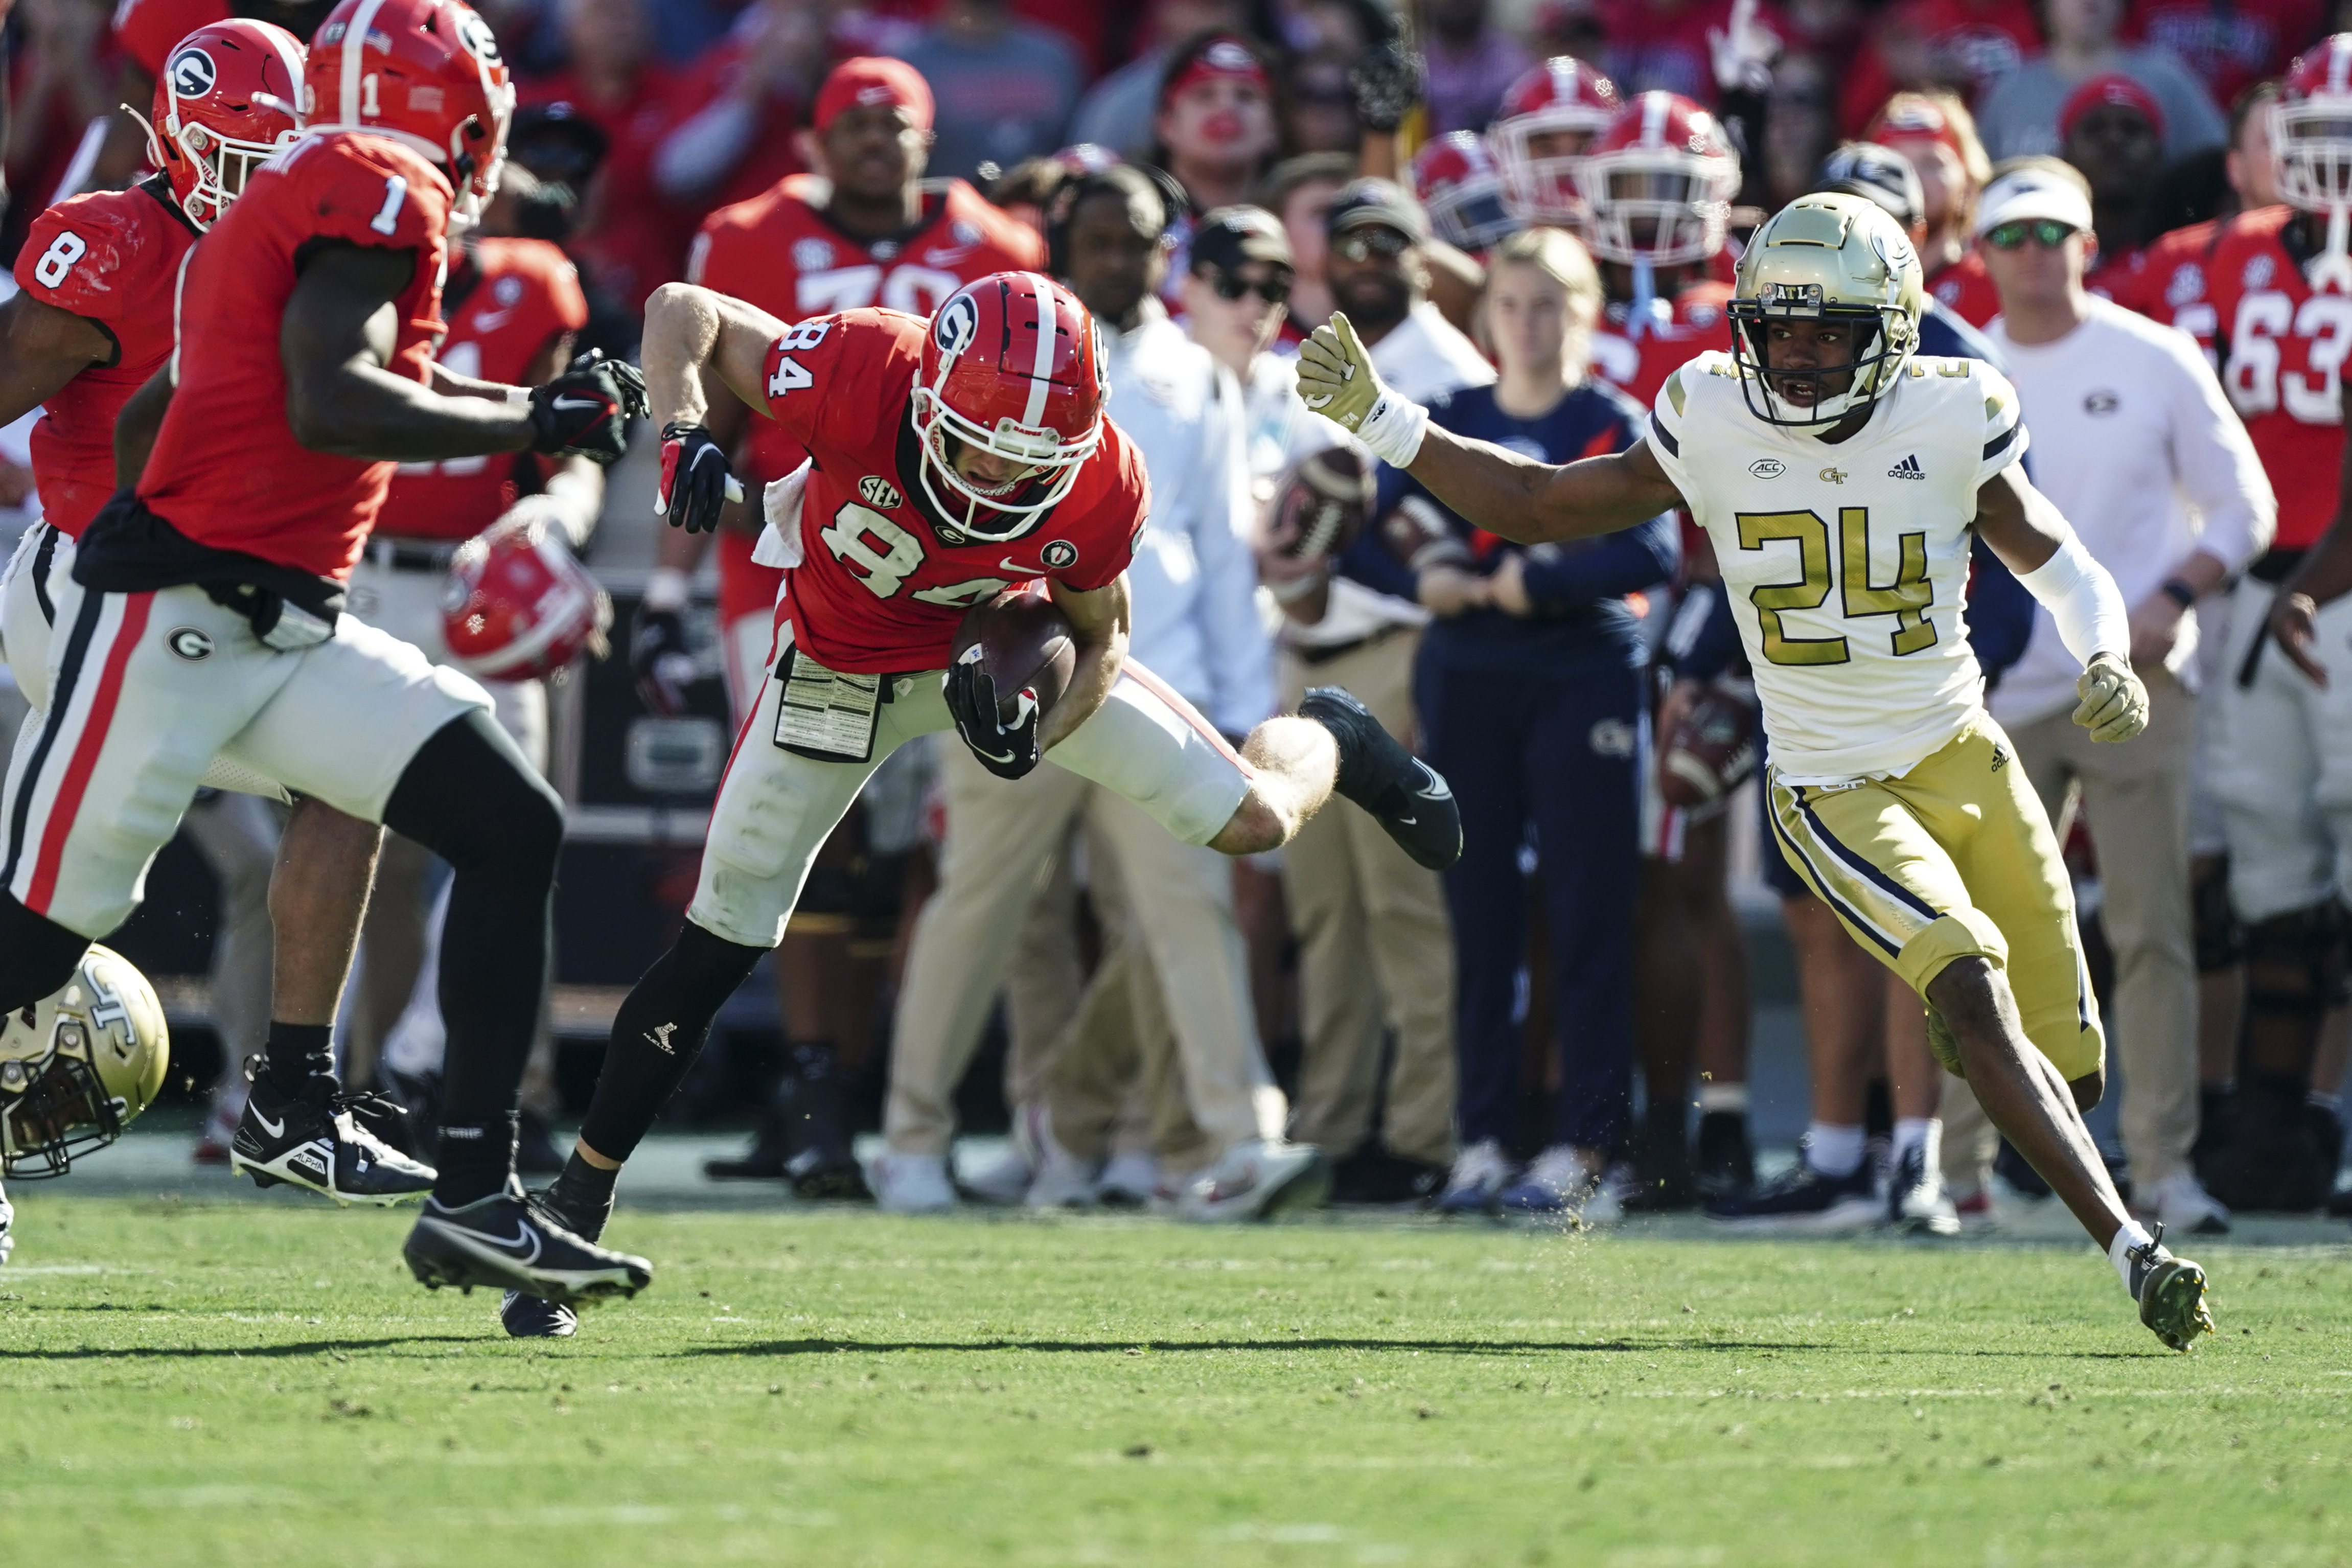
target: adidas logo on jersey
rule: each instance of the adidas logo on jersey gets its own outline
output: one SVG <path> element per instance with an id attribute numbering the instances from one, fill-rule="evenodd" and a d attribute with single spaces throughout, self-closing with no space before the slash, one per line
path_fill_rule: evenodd
<path id="1" fill-rule="evenodd" d="M 1887 471 L 1888 477 L 1901 479 L 1924 480 L 1927 477 L 1915 455 L 1906 455 L 1903 459 Z"/>

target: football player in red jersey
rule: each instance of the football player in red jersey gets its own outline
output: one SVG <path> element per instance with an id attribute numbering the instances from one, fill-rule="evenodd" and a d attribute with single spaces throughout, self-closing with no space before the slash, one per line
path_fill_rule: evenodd
<path id="1" fill-rule="evenodd" d="M 1550 58 L 1519 77 L 1506 92 L 1486 137 L 1488 148 L 1501 174 L 1507 207 L 1522 225 L 1548 225 L 1573 229 L 1580 226 L 1588 212 L 1578 173 L 1588 147 L 1617 117 L 1624 104 L 1612 81 L 1584 62 L 1566 56 Z"/>
<path id="2" fill-rule="evenodd" d="M 125 106 L 146 102 L 163 84 L 166 58 L 176 52 L 181 39 L 199 28 L 236 16 L 261 21 L 286 30 L 300 43 L 306 43 L 334 5 L 331 0 L 117 0 L 111 22 L 113 45 L 121 58 L 118 85 L 119 100 Z M 147 148 L 135 111 L 124 111 L 110 120 L 88 188 L 112 188 L 127 184 L 139 174 Z"/>
<path id="3" fill-rule="evenodd" d="M 2207 1185 L 2231 1207 L 2309 1209 L 2326 1200 L 2336 1163 L 2305 1104 L 2325 1011 L 2341 1000 L 2352 864 L 2352 682 L 2322 675 L 2315 648 L 2342 648 L 2352 631 L 2352 605 L 2339 598 L 2341 542 L 2315 550 L 2343 511 L 2347 388 L 2341 374 L 2352 329 L 2352 35 L 2336 34 L 2296 58 L 2270 112 L 2276 187 L 2287 205 L 2243 213 L 2219 226 L 2202 269 L 2224 389 L 2246 425 L 2278 498 L 2274 546 L 2242 579 L 2232 596 L 2226 672 L 2210 719 L 2211 789 L 2222 806 L 2231 902 L 2243 927 L 2248 1004 L 2231 1133 L 2210 1164 Z"/>
<path id="4" fill-rule="evenodd" d="M 132 189 L 73 197 L 37 217 L 16 268 L 21 291 L 0 308 L 0 418 L 46 405 L 32 439 L 35 473 L 47 512 L 11 564 L 0 601 L 0 626 L 19 689 L 45 713 L 56 596 L 71 573 L 76 540 L 115 489 L 114 431 L 118 412 L 171 354 L 176 288 L 186 252 L 242 188 L 251 169 L 296 137 L 303 47 L 291 35 L 269 24 L 239 19 L 201 26 L 178 42 L 154 91 L 149 155 L 162 173 Z M 311 799 L 299 802 L 281 836 L 226 796 L 194 825 L 196 839 L 225 881 L 266 881 L 283 936 L 262 986 L 274 991 L 266 1053 L 285 1058 L 299 1039 L 325 1051 L 374 856 L 378 829 Z M 428 1187 L 431 1171 L 376 1145 L 367 1128 L 386 1109 L 363 1100 L 347 1141 L 371 1156 L 351 1190 L 336 1189 L 334 1170 L 300 1182 L 344 1201 L 394 1202 Z M 223 1159 L 245 1099 L 242 1053 L 254 1042 L 237 1030 L 203 1143 Z M 284 797 L 282 788 L 247 769 L 216 760 L 205 777 L 208 785 Z M 268 909 L 225 916 L 221 942 L 271 942 Z M 241 997 L 216 996 L 224 1028 Z M 272 878 L 271 860 L 282 849 L 284 871 Z"/>
<path id="5" fill-rule="evenodd" d="M 2000 312 L 1999 296 L 1971 243 L 1977 197 L 1991 178 L 1991 164 L 1967 109 L 1956 94 L 1937 91 L 1895 93 L 1871 122 L 1863 139 L 1893 148 L 1911 162 L 1922 184 L 1927 233 L 1920 251 L 1928 293 L 1979 330 Z"/>
<path id="6" fill-rule="evenodd" d="M 1265 721 L 1236 752 L 1192 706 L 1125 657 L 1129 616 L 1125 571 L 1150 501 L 1139 454 L 1103 413 L 1102 352 L 1092 317 L 1066 289 L 1035 272 L 987 277 L 953 294 L 929 321 L 870 308 L 788 323 L 695 285 L 667 285 L 650 300 L 644 348 L 656 413 L 666 421 L 661 507 L 675 527 L 711 528 L 730 479 L 723 452 L 705 426 L 704 375 L 713 376 L 810 449 L 813 467 L 764 497 L 788 572 L 776 613 L 778 657 L 730 757 L 685 930 L 622 1005 L 578 1147 L 548 1199 L 568 1224 L 593 1235 L 609 1211 L 614 1175 L 692 1065 L 719 1007 L 781 936 L 813 858 L 868 775 L 906 740 L 953 727 L 983 767 L 1016 780 L 1046 758 L 1124 795 L 1186 841 L 1238 856 L 1278 847 L 1336 790 L 1362 805 L 1423 865 L 1445 866 L 1460 855 L 1460 821 L 1448 789 L 1343 691 L 1317 688 L 1294 716 Z M 998 694 L 976 647 L 950 665 L 951 641 L 967 609 L 1027 584 L 1041 584 L 1070 622 L 1077 652 L 1070 684 L 1048 710 L 1027 690 Z"/>
<path id="7" fill-rule="evenodd" d="M 650 1281 L 649 1265 L 583 1244 L 511 1192 L 516 1089 L 544 995 L 550 903 L 562 809 L 492 720 L 479 686 L 386 635 L 341 616 L 342 589 L 399 461 L 535 449 L 617 459 L 642 384 L 606 363 L 580 365 L 535 392 L 456 376 L 431 363 L 450 218 L 471 219 L 495 188 L 512 94 L 488 26 L 457 0 L 344 0 L 321 29 L 302 85 L 313 110 L 307 134 L 257 171 L 184 270 L 178 345 L 131 406 L 163 405 L 151 449 L 122 448 L 128 482 L 83 530 L 71 575 L 58 586 L 50 708 L 38 733 L 22 737 L 0 813 L 0 1005 L 11 1009 L 47 994 L 135 907 L 148 864 L 175 826 L 215 752 L 365 821 L 384 822 L 444 856 L 455 869 L 442 970 L 451 1064 L 435 1187 L 404 1250 L 425 1283 L 493 1284 L 555 1299 L 632 1292 Z M 269 1074 L 257 1083 L 236 1143 L 247 1166 L 350 1159 L 331 1077 L 289 1090 Z"/>
<path id="8" fill-rule="evenodd" d="M 1734 290 L 1709 276 L 1709 266 L 1726 247 L 1730 203 L 1739 185 L 1739 161 L 1716 118 L 1694 101 L 1662 90 L 1637 94 L 1586 149 L 1577 167 L 1587 213 L 1580 230 L 1601 268 L 1607 304 L 1593 348 L 1593 372 L 1638 400 L 1653 400 L 1667 376 L 1693 357 L 1729 342 L 1725 308 Z"/>

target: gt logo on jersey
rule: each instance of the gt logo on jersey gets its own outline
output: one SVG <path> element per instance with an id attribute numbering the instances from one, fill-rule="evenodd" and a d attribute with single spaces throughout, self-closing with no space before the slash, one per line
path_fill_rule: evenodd
<path id="1" fill-rule="evenodd" d="M 216 80 L 216 66 L 202 48 L 191 47 L 181 52 L 172 59 L 167 68 L 174 94 L 182 98 L 198 98 L 210 91 Z"/>
<path id="2" fill-rule="evenodd" d="M 861 498 L 871 506 L 886 510 L 896 510 L 903 504 L 903 497 L 887 480 L 879 476 L 868 475 L 860 479 L 858 488 Z"/>

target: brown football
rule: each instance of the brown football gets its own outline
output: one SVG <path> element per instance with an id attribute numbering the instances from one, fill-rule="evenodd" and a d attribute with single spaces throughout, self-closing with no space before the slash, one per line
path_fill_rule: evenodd
<path id="1" fill-rule="evenodd" d="M 1372 468 L 1348 447 L 1335 445 L 1297 460 L 1277 481 L 1270 512 L 1272 533 L 1287 538 L 1280 552 L 1293 558 L 1316 560 L 1345 553 L 1370 522 L 1377 484 Z"/>
<path id="2" fill-rule="evenodd" d="M 959 658 L 977 643 L 982 650 L 982 668 L 993 679 L 1001 717 L 1009 724 L 1020 719 L 1018 694 L 1024 689 L 1031 690 L 1039 711 L 1050 710 L 1068 686 L 1075 671 L 1075 639 L 1067 619 L 1052 602 L 1042 582 L 1006 590 L 966 613 L 952 646 L 952 658 Z"/>
<path id="3" fill-rule="evenodd" d="M 1658 787 L 1667 805 L 1686 809 L 1709 805 L 1738 786 L 1756 771 L 1758 758 L 1755 708 L 1747 699 L 1720 689 L 1711 689 L 1700 696 L 1681 717 L 1661 753 Z"/>

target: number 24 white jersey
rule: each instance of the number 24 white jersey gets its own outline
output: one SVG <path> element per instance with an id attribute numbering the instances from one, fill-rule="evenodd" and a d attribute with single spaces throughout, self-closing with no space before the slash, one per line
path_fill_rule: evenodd
<path id="1" fill-rule="evenodd" d="M 1732 355 L 1710 351 L 1677 370 L 1662 387 L 1649 424 L 1648 443 L 1711 540 L 1758 687 L 1775 772 L 1790 783 L 1829 783 L 1901 773 L 1950 741 L 1981 708 L 1981 675 L 1968 641 L 1963 607 L 1978 490 L 1989 478 L 2019 460 L 2028 445 L 2015 391 L 2002 375 L 1979 360 L 1914 357 L 1859 433 L 1837 444 L 1769 424 L 1750 412 Z"/>

